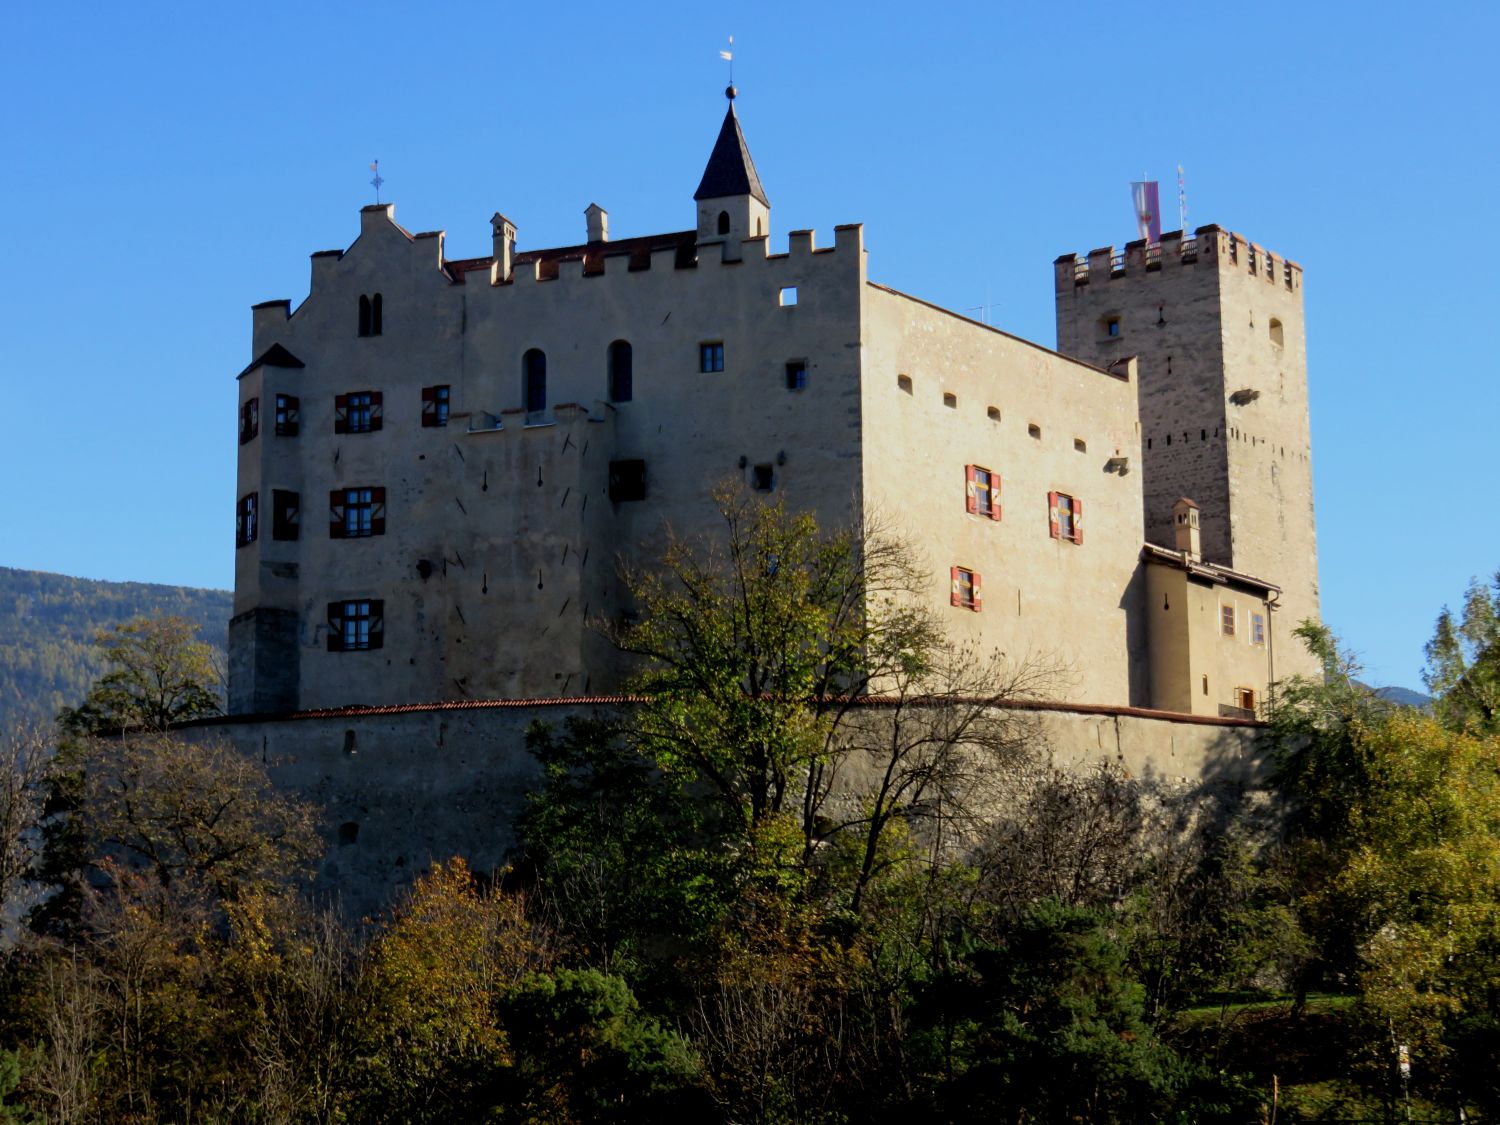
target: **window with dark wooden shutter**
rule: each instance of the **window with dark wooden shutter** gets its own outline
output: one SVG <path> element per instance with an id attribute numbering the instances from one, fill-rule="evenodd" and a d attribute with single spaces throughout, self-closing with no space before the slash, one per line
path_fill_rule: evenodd
<path id="1" fill-rule="evenodd" d="M 377 336 L 381 335 L 383 330 L 383 296 L 377 292 L 371 300 L 371 328 L 370 335 Z"/>
<path id="2" fill-rule="evenodd" d="M 960 576 L 961 568 L 955 566 L 950 568 L 950 605 L 957 607 L 962 605 L 962 595 L 960 583 Z"/>
<path id="3" fill-rule="evenodd" d="M 370 432 L 376 432 L 381 430 L 383 425 L 383 392 L 375 391 L 369 393 L 370 408 L 369 413 L 369 424 L 368 428 Z M 377 319 L 378 326 L 378 303 L 380 299 L 378 294 L 376 297 Z M 376 334 L 380 334 L 377 326 Z"/>
<path id="4" fill-rule="evenodd" d="M 1080 499 L 1073 497 L 1072 502 L 1072 514 L 1073 542 L 1078 545 L 1083 545 L 1083 531 L 1081 522 L 1082 510 L 1082 504 Z"/>
<path id="5" fill-rule="evenodd" d="M 381 649 L 383 645 L 383 600 L 370 600 L 369 605 L 369 627 L 366 647 L 372 650 Z"/>
<path id="6" fill-rule="evenodd" d="M 341 601 L 327 603 L 327 623 L 328 627 L 327 644 L 328 651 L 333 652 L 344 651 L 344 617 L 343 612 L 345 603 Z"/>
<path id="7" fill-rule="evenodd" d="M 299 400 L 296 396 L 277 394 L 275 398 L 275 436 L 296 436 L 298 432 L 300 408 Z"/>
<path id="8" fill-rule="evenodd" d="M 371 335 L 372 308 L 368 295 L 360 295 L 358 303 L 358 336 L 365 337 Z"/>
<path id="9" fill-rule="evenodd" d="M 252 492 L 239 499 L 236 510 L 236 547 L 244 547 L 255 541 L 258 535 L 258 493 Z"/>
<path id="10" fill-rule="evenodd" d="M 1048 493 L 1050 537 L 1056 539 L 1060 538 L 1059 514 L 1058 509 L 1058 493 L 1054 491 Z"/>
<path id="11" fill-rule="evenodd" d="M 384 535 L 386 527 L 386 491 L 384 487 L 375 487 L 370 490 L 371 501 L 370 530 L 371 535 Z"/>
<path id="12" fill-rule="evenodd" d="M 990 472 L 988 482 L 989 515 L 992 520 L 997 521 L 1001 520 L 1001 479 L 998 474 Z"/>
<path id="13" fill-rule="evenodd" d="M 980 612 L 982 608 L 981 575 L 979 572 L 970 572 L 970 595 L 969 608 L 975 612 Z"/>
<path id="14" fill-rule="evenodd" d="M 273 490 L 273 540 L 294 541 L 299 538 L 300 510 L 300 498 L 298 492 L 286 490 Z"/>
<path id="15" fill-rule="evenodd" d="M 976 466 L 971 464 L 965 466 L 965 475 L 966 483 L 965 487 L 966 511 L 971 514 L 978 513 L 977 480 Z"/>
<path id="16" fill-rule="evenodd" d="M 335 418 L 334 425 L 335 433 L 340 434 L 348 432 L 348 420 L 349 398 L 348 394 L 335 395 Z"/>
<path id="17" fill-rule="evenodd" d="M 252 440 L 258 435 L 259 423 L 259 401 L 258 397 L 247 400 L 242 406 L 240 413 L 239 440 L 240 444 L 245 444 Z"/>
<path id="18" fill-rule="evenodd" d="M 329 531 L 330 538 L 339 539 L 346 537 L 346 519 L 345 504 L 346 490 L 336 489 L 330 492 Z"/>

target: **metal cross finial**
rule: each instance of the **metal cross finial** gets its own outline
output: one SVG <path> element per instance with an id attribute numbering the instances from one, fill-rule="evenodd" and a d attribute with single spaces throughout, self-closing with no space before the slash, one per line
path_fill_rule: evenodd
<path id="1" fill-rule="evenodd" d="M 369 166 L 374 175 L 373 179 L 370 182 L 375 189 L 376 194 L 375 203 L 380 204 L 380 188 L 385 181 L 380 175 L 378 169 L 379 162 L 377 158 Z"/>

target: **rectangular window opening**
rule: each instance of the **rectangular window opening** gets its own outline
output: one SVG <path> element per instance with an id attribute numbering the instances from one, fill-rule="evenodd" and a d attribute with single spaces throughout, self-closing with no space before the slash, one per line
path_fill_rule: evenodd
<path id="1" fill-rule="evenodd" d="M 258 435 L 259 427 L 259 402 L 258 397 L 247 400 L 241 407 L 239 427 L 239 444 L 245 444 L 252 440 Z"/>
<path id="2" fill-rule="evenodd" d="M 724 368 L 724 344 L 720 342 L 705 342 L 700 344 L 700 372 L 705 373 L 723 372 Z"/>
<path id="3" fill-rule="evenodd" d="M 362 538 L 385 534 L 386 521 L 384 487 L 355 487 L 332 490 L 330 494 L 330 538 Z"/>
<path id="4" fill-rule="evenodd" d="M 1080 498 L 1059 492 L 1051 492 L 1049 496 L 1049 517 L 1051 538 L 1069 540 L 1078 545 L 1083 543 L 1082 516 L 1082 504 Z"/>
<path id="5" fill-rule="evenodd" d="M 382 430 L 383 397 L 381 392 L 361 391 L 335 396 L 335 433 L 367 433 Z"/>
<path id="6" fill-rule="evenodd" d="M 275 436 L 297 436 L 299 424 L 300 404 L 298 397 L 278 393 L 275 397 Z"/>
<path id="7" fill-rule="evenodd" d="M 448 424 L 451 398 L 451 388 L 447 385 L 437 385 L 422 388 L 422 403 L 421 425 L 425 428 L 443 427 Z"/>
<path id="8" fill-rule="evenodd" d="M 355 599 L 331 602 L 328 606 L 328 651 L 363 651 L 383 648 L 383 601 L 378 599 Z"/>
<path id="9" fill-rule="evenodd" d="M 1251 643 L 1258 646 L 1264 646 L 1266 642 L 1265 633 L 1265 619 L 1263 614 L 1257 613 L 1251 613 Z"/>
<path id="10" fill-rule="evenodd" d="M 239 499 L 236 510 L 236 547 L 244 547 L 255 541 L 258 535 L 258 493 L 252 492 Z"/>
<path id="11" fill-rule="evenodd" d="M 786 363 L 786 386 L 788 390 L 798 391 L 806 389 L 807 383 L 807 365 L 805 360 L 793 360 Z"/>
<path id="12" fill-rule="evenodd" d="M 1234 605 L 1221 605 L 1221 632 L 1223 636 L 1232 637 L 1236 635 L 1236 613 Z"/>
<path id="13" fill-rule="evenodd" d="M 610 461 L 609 469 L 608 494 L 611 501 L 617 502 L 643 501 L 646 496 L 645 460 L 640 459 Z"/>
<path id="14" fill-rule="evenodd" d="M 300 514 L 300 498 L 298 492 L 278 489 L 273 491 L 273 540 L 286 541 L 296 541 L 299 536 Z"/>
<path id="15" fill-rule="evenodd" d="M 798 301 L 798 290 L 796 286 L 781 287 L 779 294 L 779 304 L 783 307 L 792 307 L 797 305 Z"/>
<path id="16" fill-rule="evenodd" d="M 774 467 L 770 464 L 756 464 L 752 470 L 752 486 L 755 491 L 764 492 L 771 492 L 774 487 Z"/>
<path id="17" fill-rule="evenodd" d="M 1001 482 L 999 474 L 981 466 L 969 465 L 966 469 L 966 512 L 997 520 L 1001 519 L 1001 506 L 1000 502 Z"/>
<path id="18" fill-rule="evenodd" d="M 950 567 L 950 604 L 955 607 L 965 608 L 978 613 L 982 607 L 981 579 L 979 573 L 963 567 Z"/>

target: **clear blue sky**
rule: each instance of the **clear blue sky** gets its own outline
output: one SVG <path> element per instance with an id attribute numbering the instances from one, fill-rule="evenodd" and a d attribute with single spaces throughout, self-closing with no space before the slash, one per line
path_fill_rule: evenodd
<path id="1" fill-rule="evenodd" d="M 872 278 L 961 311 L 988 304 L 993 324 L 1054 344 L 1051 263 L 1057 254 L 1134 238 L 1127 183 L 1144 173 L 1161 180 L 1166 203 L 1179 161 L 1187 170 L 1191 225 L 1225 225 L 1304 264 L 1323 616 L 1364 656 L 1374 682 L 1419 686 L 1423 646 L 1441 605 L 1458 602 L 1468 578 L 1500 568 L 1500 528 L 1492 484 L 1500 401 L 1500 271 L 1491 233 L 1500 160 L 1500 106 L 1490 53 L 1500 31 L 1500 9 L 1487 3 L 1031 4 L 424 4 L 346 3 L 167 4 L 146 3 L 11 6 L 0 54 L 5 250 L 0 256 L 0 563 L 94 577 L 225 587 L 232 583 L 236 373 L 249 360 L 251 303 L 306 295 L 310 252 L 351 243 L 376 156 L 403 226 L 447 230 L 450 257 L 489 253 L 488 215 L 499 209 L 518 223 L 522 248 L 581 241 L 585 205 L 599 200 L 617 237 L 691 226 L 692 195 L 723 113 L 723 37 L 734 33 L 741 116 L 779 231 L 864 221 Z"/>

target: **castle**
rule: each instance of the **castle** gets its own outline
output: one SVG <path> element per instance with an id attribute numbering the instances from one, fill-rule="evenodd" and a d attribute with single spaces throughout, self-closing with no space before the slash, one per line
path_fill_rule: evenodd
<path id="1" fill-rule="evenodd" d="M 684 535 L 712 526 L 711 486 L 730 476 L 833 525 L 878 516 L 928 557 L 928 598 L 956 636 L 1017 657 L 1042 657 L 1068 670 L 1065 703 L 1252 718 L 1274 679 L 1312 668 L 1290 630 L 1318 610 L 1300 267 L 1214 225 L 1056 260 L 1057 351 L 1029 342 L 869 279 L 861 225 L 837 226 L 830 247 L 799 229 L 774 253 L 770 203 L 731 102 L 695 195 L 694 229 L 611 240 L 605 210 L 590 204 L 579 244 L 521 251 L 515 223 L 496 213 L 489 257 L 446 259 L 443 233 L 408 234 L 388 204 L 365 207 L 353 246 L 314 254 L 308 298 L 254 306 L 252 361 L 240 374 L 236 576 L 230 639 L 230 714 L 248 716 L 337 708 L 595 696 L 619 690 L 623 667 L 589 622 L 625 611 L 619 560 L 648 562 L 667 525 Z"/>

